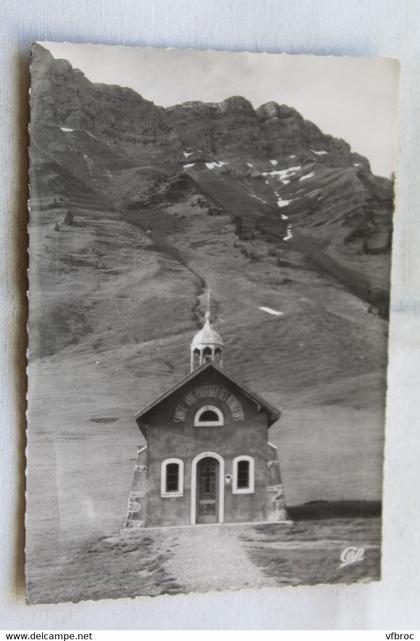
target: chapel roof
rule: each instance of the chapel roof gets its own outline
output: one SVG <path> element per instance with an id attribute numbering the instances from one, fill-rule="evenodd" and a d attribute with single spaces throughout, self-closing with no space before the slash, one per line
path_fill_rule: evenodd
<path id="1" fill-rule="evenodd" d="M 212 360 L 203 364 L 188 374 L 177 383 L 165 392 L 149 403 L 138 412 L 135 417 L 138 424 L 142 423 L 141 419 L 146 416 L 149 412 L 189 382 L 193 380 L 200 374 L 208 370 L 212 369 L 229 381 L 235 386 L 249 399 L 256 404 L 262 406 L 267 412 L 269 419 L 269 427 L 280 418 L 281 411 L 272 405 L 263 398 L 240 383 L 236 381 L 223 370 L 220 369 Z"/>

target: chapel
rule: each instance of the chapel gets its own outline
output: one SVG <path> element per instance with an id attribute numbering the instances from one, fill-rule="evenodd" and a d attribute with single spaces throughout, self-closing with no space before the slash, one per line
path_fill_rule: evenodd
<path id="1" fill-rule="evenodd" d="M 207 311 L 203 327 L 194 335 L 190 348 L 190 372 L 176 384 L 140 410 L 136 417 L 137 424 L 146 442 L 138 451 L 132 488 L 129 496 L 125 527 L 161 527 L 224 523 L 286 521 L 287 515 L 277 449 L 268 439 L 269 429 L 280 417 L 280 411 L 260 396 L 229 376 L 223 368 L 223 341 L 210 322 L 210 312 Z"/>

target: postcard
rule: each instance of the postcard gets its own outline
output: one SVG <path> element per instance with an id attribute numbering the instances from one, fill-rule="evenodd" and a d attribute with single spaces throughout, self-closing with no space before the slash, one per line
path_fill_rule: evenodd
<path id="1" fill-rule="evenodd" d="M 376 581 L 380 579 L 381 517 L 388 322 L 396 153 L 398 65 L 395 60 L 121 47 L 42 42 L 32 47 L 30 100 L 29 331 L 27 442 L 26 577 L 29 604 L 251 588 Z"/>

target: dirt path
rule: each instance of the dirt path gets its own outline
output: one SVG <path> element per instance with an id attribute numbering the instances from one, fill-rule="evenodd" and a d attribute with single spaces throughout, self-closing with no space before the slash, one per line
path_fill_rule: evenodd
<path id="1" fill-rule="evenodd" d="M 226 526 L 205 526 L 194 528 L 171 528 L 172 539 L 169 547 L 171 552 L 169 560 L 165 562 L 165 568 L 169 574 L 175 577 L 177 582 L 186 591 L 200 591 L 234 589 L 263 586 L 267 587 L 271 584 L 270 579 L 263 575 L 260 569 L 254 565 L 248 555 L 245 542 L 241 540 L 241 536 L 244 532 L 244 528 L 240 526 Z"/>

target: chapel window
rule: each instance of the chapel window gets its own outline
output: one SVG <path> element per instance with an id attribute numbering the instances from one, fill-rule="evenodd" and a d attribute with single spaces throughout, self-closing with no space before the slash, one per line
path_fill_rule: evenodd
<path id="1" fill-rule="evenodd" d="M 233 462 L 233 481 L 232 490 L 234 494 L 246 494 L 254 492 L 255 482 L 255 465 L 253 457 L 243 455 L 235 458 Z"/>
<path id="2" fill-rule="evenodd" d="M 167 465 L 166 472 L 166 492 L 179 492 L 179 463 L 171 463 Z"/>
<path id="3" fill-rule="evenodd" d="M 194 418 L 194 425 L 197 427 L 205 427 L 224 426 L 224 418 L 222 413 L 220 409 L 214 406 L 204 406 L 197 411 Z"/>
<path id="4" fill-rule="evenodd" d="M 249 488 L 250 474 L 250 464 L 248 460 L 242 460 L 238 462 L 237 479 L 237 487 L 241 489 L 245 488 L 247 489 Z"/>
<path id="5" fill-rule="evenodd" d="M 168 459 L 163 461 L 161 467 L 161 497 L 172 497 L 183 496 L 183 461 L 179 459 Z"/>

